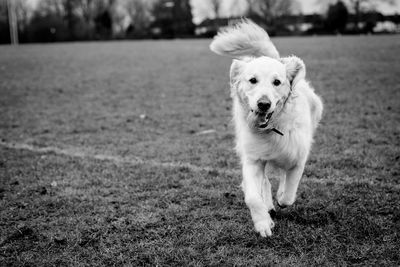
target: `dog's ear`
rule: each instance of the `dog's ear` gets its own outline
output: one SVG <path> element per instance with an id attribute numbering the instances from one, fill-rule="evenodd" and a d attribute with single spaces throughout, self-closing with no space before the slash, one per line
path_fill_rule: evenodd
<path id="1" fill-rule="evenodd" d="M 245 58 L 238 59 L 234 59 L 232 62 L 230 69 L 230 83 L 232 87 L 238 80 L 238 77 L 241 72 L 243 71 L 243 67 L 244 67 L 246 63 L 252 60 L 253 59 L 249 57 L 245 57 Z"/>
<path id="2" fill-rule="evenodd" d="M 232 62 L 230 69 L 230 83 L 232 87 L 237 81 L 238 77 L 242 70 L 244 64 L 245 63 L 240 60 L 234 59 Z"/>
<path id="3" fill-rule="evenodd" d="M 304 62 L 299 58 L 295 56 L 288 56 L 290 57 L 281 58 L 281 62 L 285 65 L 286 69 L 287 77 L 290 82 L 291 86 L 295 86 L 297 82 L 305 78 L 306 72 L 306 68 Z"/>

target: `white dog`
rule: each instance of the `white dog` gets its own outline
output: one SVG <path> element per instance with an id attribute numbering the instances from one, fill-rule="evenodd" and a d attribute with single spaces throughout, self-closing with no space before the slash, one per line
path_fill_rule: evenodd
<path id="1" fill-rule="evenodd" d="M 219 32 L 210 45 L 210 49 L 217 54 L 224 55 L 234 58 L 230 71 L 231 95 L 233 99 L 233 112 L 236 135 L 236 149 L 241 158 L 243 174 L 242 188 L 244 192 L 246 204 L 250 210 L 256 231 L 264 237 L 272 234 L 271 229 L 275 226 L 269 213 L 274 208 L 270 183 L 265 173 L 270 169 L 280 169 L 281 174 L 278 191 L 276 196 L 278 205 L 283 207 L 294 204 L 297 190 L 313 140 L 313 135 L 322 115 L 323 106 L 320 99 L 305 79 L 306 69 L 302 60 L 294 56 L 280 58 L 279 54 L 266 32 L 261 28 L 249 20 L 244 20 L 235 26 Z"/>

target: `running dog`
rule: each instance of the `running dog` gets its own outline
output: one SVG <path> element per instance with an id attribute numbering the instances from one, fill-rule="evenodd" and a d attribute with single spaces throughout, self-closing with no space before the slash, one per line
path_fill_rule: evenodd
<path id="1" fill-rule="evenodd" d="M 244 19 L 235 26 L 221 31 L 216 35 L 210 45 L 210 49 L 217 54 L 233 58 L 230 70 L 230 76 L 231 96 L 233 100 L 233 120 L 235 125 L 236 141 L 236 149 L 241 159 L 243 176 L 242 187 L 245 198 L 245 202 L 249 209 L 256 230 L 262 237 L 271 236 L 274 223 L 269 213 L 275 210 L 271 190 L 271 185 L 266 174 L 271 170 L 280 170 L 279 185 L 276 196 L 277 202 L 280 207 L 285 207 L 294 203 L 298 187 L 313 141 L 313 136 L 322 115 L 323 105 L 321 100 L 315 93 L 313 89 L 305 79 L 306 70 L 304 62 L 296 56 L 280 57 L 278 52 L 268 35 L 262 28 L 249 20 Z"/>

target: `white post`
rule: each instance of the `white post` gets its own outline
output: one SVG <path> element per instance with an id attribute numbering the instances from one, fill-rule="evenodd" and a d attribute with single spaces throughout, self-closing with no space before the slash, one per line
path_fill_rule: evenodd
<path id="1" fill-rule="evenodd" d="M 7 0 L 7 7 L 8 11 L 9 23 L 10 36 L 11 44 L 16 45 L 19 43 L 18 36 L 18 31 L 17 18 L 16 14 L 15 5 L 13 4 L 13 0 Z"/>

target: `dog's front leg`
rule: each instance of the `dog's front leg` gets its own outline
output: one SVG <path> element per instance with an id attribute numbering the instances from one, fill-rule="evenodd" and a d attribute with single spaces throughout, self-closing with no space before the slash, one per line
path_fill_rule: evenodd
<path id="1" fill-rule="evenodd" d="M 278 202 L 279 206 L 284 207 L 292 205 L 295 202 L 297 190 L 299 185 L 299 183 L 303 173 L 305 164 L 303 163 L 302 163 L 287 171 L 286 174 L 286 180 L 284 177 L 280 178 L 285 180 L 281 180 L 278 191 Z"/>
<path id="2" fill-rule="evenodd" d="M 271 187 L 269 183 L 264 175 L 264 170 L 265 164 L 264 162 L 249 160 L 244 160 L 243 165 L 243 180 L 242 185 L 245 197 L 245 202 L 250 210 L 251 215 L 256 231 L 264 237 L 273 235 L 271 229 L 275 226 L 268 212 L 269 209 L 273 208 L 271 193 Z"/>
<path id="3" fill-rule="evenodd" d="M 282 195 L 285 189 L 286 177 L 286 171 L 285 173 L 280 175 L 279 178 L 279 184 L 278 189 L 276 194 L 276 198 L 278 201 Z"/>

